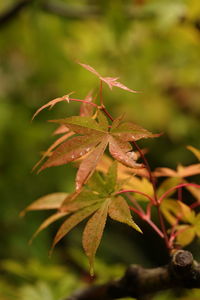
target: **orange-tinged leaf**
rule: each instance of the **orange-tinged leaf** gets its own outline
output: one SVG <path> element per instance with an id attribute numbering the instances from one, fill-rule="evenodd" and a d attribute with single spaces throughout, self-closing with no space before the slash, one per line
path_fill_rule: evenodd
<path id="1" fill-rule="evenodd" d="M 184 247 L 191 243 L 195 237 L 195 228 L 193 226 L 185 225 L 180 225 L 178 228 L 179 232 L 176 239 L 177 243 L 179 244 L 183 247 Z"/>
<path id="2" fill-rule="evenodd" d="M 70 99 L 69 101 L 69 95 L 73 93 L 70 93 L 68 94 L 58 98 L 56 98 L 47 103 L 38 109 L 33 116 L 32 119 L 33 120 L 36 116 L 37 115 L 44 109 L 48 107 L 51 109 L 54 105 L 58 103 L 58 102 L 65 101 L 69 103 Z"/>
<path id="3" fill-rule="evenodd" d="M 131 189 L 131 187 L 129 184 L 129 178 L 130 180 L 133 176 L 137 175 L 145 177 L 149 177 L 148 171 L 147 170 L 143 168 L 139 169 L 131 168 L 121 164 L 119 164 L 118 167 L 118 180 L 123 180 L 125 185 L 122 185 L 126 187 L 125 189 Z M 112 163 L 113 161 L 111 158 L 104 154 L 102 159 L 97 166 L 97 170 L 98 170 L 106 174 L 109 167 Z"/>
<path id="4" fill-rule="evenodd" d="M 52 245 L 51 250 L 52 251 L 55 246 L 68 232 L 82 221 L 93 213 L 99 208 L 100 204 L 96 204 L 82 209 L 77 212 L 76 212 L 69 217 L 61 226 L 57 232 Z"/>
<path id="5" fill-rule="evenodd" d="M 78 170 L 76 177 L 76 190 L 79 190 L 82 186 L 89 178 L 93 173 L 107 146 L 108 142 L 108 138 L 109 137 L 105 136 L 99 145 L 90 153 L 88 155 L 81 163 Z"/>
<path id="6" fill-rule="evenodd" d="M 94 258 L 98 247 L 100 243 L 103 233 L 106 222 L 109 204 L 110 203 L 110 199 L 105 201 L 101 207 L 97 211 L 89 220 L 86 225 L 83 234 L 83 247 L 85 251 L 85 252 L 89 259 L 90 269 L 90 274 L 92 275 L 94 274 L 93 269 Z"/>
<path id="7" fill-rule="evenodd" d="M 67 133 L 56 140 L 47 150 L 47 151 L 44 152 L 40 160 L 36 163 L 32 170 L 35 170 L 43 161 L 43 160 L 51 155 L 53 150 L 59 145 L 65 141 L 67 139 L 73 135 L 73 132 L 69 132 Z"/>
<path id="8" fill-rule="evenodd" d="M 86 103 L 82 103 L 80 107 L 80 116 L 91 116 L 93 115 L 94 107 L 91 105 Z M 92 92 L 93 91 L 90 91 L 87 96 L 86 96 L 84 100 L 89 101 L 87 102 L 91 102 L 93 101 Z"/>
<path id="9" fill-rule="evenodd" d="M 23 216 L 27 211 L 38 210 L 44 210 L 55 209 L 59 209 L 62 203 L 68 195 L 67 193 L 51 193 L 53 194 L 49 194 L 38 199 L 27 207 L 26 209 L 22 211 L 20 215 Z"/>
<path id="10" fill-rule="evenodd" d="M 159 134 L 154 134 L 145 129 L 138 125 L 134 123 L 130 122 L 123 122 L 125 123 L 121 123 L 115 128 L 111 128 L 111 132 L 114 137 L 117 137 L 123 140 L 124 141 L 136 141 L 143 138 L 149 138 L 158 137 L 161 135 Z"/>
<path id="11" fill-rule="evenodd" d="M 118 139 L 111 136 L 109 138 L 109 149 L 110 153 L 113 157 L 113 158 L 117 160 L 123 164 L 128 167 L 137 168 L 141 168 L 142 166 L 142 165 L 135 162 L 136 156 L 135 158 L 134 152 L 125 152 L 124 150 L 126 146 L 127 143 L 124 143 L 122 142 Z"/>
<path id="12" fill-rule="evenodd" d="M 86 69 L 97 76 L 97 77 L 108 85 L 111 90 L 113 86 L 115 86 L 128 91 L 133 93 L 137 93 L 137 91 L 130 89 L 121 83 L 116 80 L 119 78 L 107 77 L 103 77 L 92 67 L 86 64 L 80 63 L 79 61 L 79 63 L 82 67 Z"/>
<path id="13" fill-rule="evenodd" d="M 87 153 L 95 146 L 99 143 L 101 139 L 96 136 L 93 135 L 89 136 L 76 136 L 68 140 L 59 146 L 42 166 L 39 171 L 52 166 L 56 166 L 69 163 L 81 157 L 85 154 Z"/>
<path id="14" fill-rule="evenodd" d="M 61 218 L 67 215 L 69 213 L 67 212 L 58 212 L 52 215 L 43 222 L 36 231 L 33 235 L 30 241 L 28 242 L 31 243 L 32 243 L 33 239 L 43 230 L 45 229 L 50 225 Z"/>
<path id="15" fill-rule="evenodd" d="M 108 211 L 109 215 L 112 219 L 122 223 L 124 223 L 130 226 L 134 229 L 142 233 L 141 229 L 138 226 L 133 220 L 131 215 L 129 207 L 126 201 L 120 196 L 118 197 L 113 197 L 109 205 L 109 207 Z"/>
<path id="16" fill-rule="evenodd" d="M 187 146 L 187 149 L 191 151 L 197 158 L 200 162 L 200 150 L 192 146 Z"/>
<path id="17" fill-rule="evenodd" d="M 159 177 L 165 176 L 168 177 L 178 177 L 182 178 L 195 175 L 200 174 L 200 164 L 194 164 L 189 166 L 183 167 L 185 166 L 178 165 L 177 170 L 175 170 L 168 168 L 157 168 L 154 172 L 154 176 Z"/>
<path id="18" fill-rule="evenodd" d="M 70 131 L 69 130 L 66 126 L 67 125 L 61 125 L 53 132 L 53 136 L 54 135 L 62 134 Z"/>

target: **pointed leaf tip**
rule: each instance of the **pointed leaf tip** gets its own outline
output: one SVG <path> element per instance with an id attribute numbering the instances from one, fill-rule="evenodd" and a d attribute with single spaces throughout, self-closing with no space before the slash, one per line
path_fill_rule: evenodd
<path id="1" fill-rule="evenodd" d="M 122 89 L 133 93 L 138 93 L 138 91 L 133 90 L 127 87 L 121 83 L 117 81 L 120 78 L 116 77 L 104 77 L 99 74 L 94 68 L 89 65 L 78 62 L 78 64 L 79 64 L 84 68 L 94 74 L 101 80 L 107 84 L 112 91 L 112 87 L 114 86 Z"/>
<path id="2" fill-rule="evenodd" d="M 49 107 L 50 110 L 54 105 L 58 103 L 58 102 L 65 101 L 69 103 L 70 101 L 69 97 L 73 92 L 70 93 L 61 97 L 56 98 L 50 101 L 38 109 L 35 113 L 32 118 L 32 120 L 44 109 L 48 107 Z"/>

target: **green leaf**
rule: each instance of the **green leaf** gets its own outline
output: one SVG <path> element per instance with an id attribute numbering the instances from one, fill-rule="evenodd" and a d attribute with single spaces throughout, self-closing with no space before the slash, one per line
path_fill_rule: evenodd
<path id="1" fill-rule="evenodd" d="M 195 237 L 195 228 L 193 226 L 185 225 L 181 225 L 177 228 L 181 231 L 178 234 L 176 239 L 177 243 L 184 247 L 191 243 Z"/>
<path id="2" fill-rule="evenodd" d="M 77 192 L 77 191 L 68 196 L 63 203 L 60 209 L 63 212 L 73 212 L 94 204 L 98 202 L 105 200 L 101 198 L 100 198 L 98 194 L 93 192 L 94 191 L 89 191 L 85 189 L 84 189 L 79 192 Z"/>
<path id="3" fill-rule="evenodd" d="M 129 207 L 127 203 L 124 199 L 123 197 L 119 196 L 117 197 L 113 197 L 109 205 L 109 209 L 108 212 L 110 217 L 115 220 L 119 222 L 124 223 L 130 226 L 134 229 L 142 233 L 141 229 L 138 226 L 133 220 L 131 215 Z"/>
<path id="4" fill-rule="evenodd" d="M 133 189 L 144 192 L 146 194 L 152 197 L 154 196 L 154 193 L 152 185 L 149 180 L 145 177 L 140 178 L 135 176 L 134 177 L 132 176 L 128 182 L 128 179 L 126 179 L 126 181 L 128 184 L 130 189 Z M 140 194 L 136 193 L 134 193 L 134 198 L 139 201 L 144 201 L 146 202 L 150 200 L 146 197 Z"/>
<path id="5" fill-rule="evenodd" d="M 94 172 L 94 173 L 87 183 L 88 188 L 100 194 L 101 195 L 105 195 L 106 193 L 105 186 L 106 184 L 100 173 L 97 171 Z"/>
<path id="6" fill-rule="evenodd" d="M 137 164 L 135 161 L 136 156 L 135 158 L 134 152 L 126 152 L 127 148 L 127 143 L 125 143 L 114 137 L 110 136 L 109 139 L 109 149 L 110 153 L 113 157 L 113 158 L 117 160 L 121 163 L 128 167 L 135 168 L 140 168 L 141 166 L 141 164 Z"/>
<path id="7" fill-rule="evenodd" d="M 160 136 L 160 134 L 153 134 L 147 130 L 136 124 L 131 122 L 125 122 L 120 124 L 119 125 L 119 126 L 115 128 L 111 128 L 111 132 L 114 137 L 117 137 L 123 140 L 124 141 L 136 141 L 143 138 L 151 138 Z"/>
<path id="8" fill-rule="evenodd" d="M 51 253 L 55 246 L 64 236 L 68 234 L 68 232 L 82 221 L 96 211 L 100 206 L 100 204 L 96 204 L 82 209 L 77 212 L 76 212 L 69 217 L 61 226 L 56 234 L 51 249 Z"/>
<path id="9" fill-rule="evenodd" d="M 85 251 L 85 252 L 89 259 L 90 269 L 90 274 L 93 275 L 94 273 L 93 269 L 94 259 L 96 252 L 101 240 L 103 233 L 107 217 L 109 202 L 110 204 L 110 198 L 103 203 L 103 205 L 97 211 L 89 220 L 86 225 L 83 234 L 83 247 Z"/>
<path id="10" fill-rule="evenodd" d="M 50 167 L 55 166 L 66 164 L 75 160 L 81 157 L 87 153 L 95 146 L 101 141 L 101 138 L 95 135 L 84 137 L 86 136 L 76 136 L 68 140 L 59 146 L 53 153 L 50 157 L 42 166 L 39 170 L 40 171 L 41 171 L 46 168 Z"/>
<path id="11" fill-rule="evenodd" d="M 197 158 L 200 162 L 200 150 L 192 146 L 187 146 L 187 149 L 191 151 Z"/>
<path id="12" fill-rule="evenodd" d="M 86 135 L 94 133 L 96 134 L 105 133 L 104 128 L 101 127 L 95 120 L 90 117 L 86 116 L 73 116 L 68 118 L 56 120 L 51 120 L 51 122 L 55 122 L 57 123 L 64 124 L 71 130 L 76 133 Z"/>
<path id="13" fill-rule="evenodd" d="M 160 206 L 162 213 L 167 221 L 170 223 L 168 224 L 174 225 L 176 224 L 177 218 L 180 214 L 180 207 L 177 201 L 172 199 L 166 198 L 168 199 L 164 199 L 161 203 L 161 206 Z"/>
<path id="14" fill-rule="evenodd" d="M 107 192 L 107 193 L 111 194 L 110 193 L 114 192 L 116 186 L 117 180 L 117 162 L 115 162 L 117 161 L 113 162 L 111 166 L 110 166 L 107 174 L 106 175 L 106 181 L 105 188 Z"/>
<path id="15" fill-rule="evenodd" d="M 178 201 L 179 207 L 180 205 L 181 213 L 181 220 L 182 220 L 191 224 L 193 224 L 195 221 L 195 213 L 189 206 L 184 203 L 180 201 Z"/>
<path id="16" fill-rule="evenodd" d="M 108 128 L 109 124 L 107 119 L 104 113 L 100 110 L 98 110 L 97 119 L 100 126 L 103 130 L 108 131 Z"/>
<path id="17" fill-rule="evenodd" d="M 158 192 L 158 197 L 162 196 L 162 194 L 163 194 L 171 188 L 175 186 L 176 186 L 182 182 L 182 179 L 178 177 L 171 177 L 173 178 L 168 178 L 161 183 L 158 189 L 157 194 Z M 172 191 L 172 192 L 167 195 L 167 197 L 169 197 L 177 191 L 175 190 Z"/>
<path id="18" fill-rule="evenodd" d="M 28 242 L 31 243 L 32 243 L 33 239 L 43 230 L 45 229 L 50 225 L 61 218 L 62 218 L 68 214 L 68 212 L 58 212 L 52 215 L 43 222 L 36 231 L 33 235 L 30 241 Z"/>
<path id="19" fill-rule="evenodd" d="M 38 210 L 42 210 L 57 209 L 59 208 L 65 199 L 68 195 L 67 193 L 52 193 L 54 194 L 49 194 L 45 196 L 41 197 L 31 204 L 24 210 L 22 211 L 20 215 L 23 216 L 24 216 L 27 211 Z"/>
<path id="20" fill-rule="evenodd" d="M 88 155 L 81 163 L 76 176 L 76 190 L 79 190 L 83 185 L 89 178 L 92 175 L 106 148 L 108 143 L 108 139 L 107 136 L 105 136 L 99 145 L 90 153 Z"/>

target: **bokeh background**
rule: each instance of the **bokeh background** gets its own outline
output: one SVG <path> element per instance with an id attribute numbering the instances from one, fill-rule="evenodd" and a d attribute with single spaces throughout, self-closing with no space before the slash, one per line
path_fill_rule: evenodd
<path id="1" fill-rule="evenodd" d="M 87 262 L 82 252 L 81 241 L 82 225 L 73 230 L 55 250 L 53 257 L 49 260 L 48 253 L 52 239 L 57 227 L 53 226 L 43 233 L 29 246 L 28 241 L 43 219 L 49 215 L 45 212 L 29 213 L 23 220 L 18 217 L 22 209 L 40 196 L 53 192 L 71 192 L 74 187 L 73 181 L 76 170 L 70 166 L 49 169 L 37 175 L 30 171 L 39 158 L 40 151 L 45 150 L 54 140 L 52 133 L 54 126 L 46 122 L 49 119 L 77 114 L 79 107 L 75 104 L 60 103 L 51 111 L 45 110 L 31 123 L 31 118 L 36 109 L 52 99 L 75 90 L 77 98 L 84 98 L 89 91 L 98 87 L 98 79 L 75 63 L 77 60 L 93 66 L 104 76 L 120 77 L 120 81 L 132 89 L 141 91 L 141 93 L 133 94 L 114 88 L 112 92 L 105 86 L 104 91 L 104 100 L 114 117 L 126 111 L 127 117 L 154 132 L 164 132 L 163 136 L 155 140 L 149 140 L 141 145 L 149 149 L 148 158 L 152 167 L 165 166 L 175 168 L 178 163 L 187 165 L 195 162 L 195 158 L 184 146 L 191 145 L 200 149 L 200 0 L 194 0 L 14 0 L 0 0 L 0 178 L 0 193 L 1 197 L 0 212 L 0 300 L 60 300 L 89 281 Z M 137 263 L 147 266 L 156 266 L 167 262 L 167 255 L 163 245 L 148 228 L 143 227 L 147 234 L 142 237 L 125 226 L 110 222 L 97 255 L 96 268 L 96 280 L 100 282 L 122 274 L 125 267 L 131 263 Z M 168 292 L 153 299 L 200 299 L 199 293 L 196 291 L 183 295 L 177 291 L 175 295 Z M 190 247 L 198 259 L 199 242 L 195 241 Z"/>

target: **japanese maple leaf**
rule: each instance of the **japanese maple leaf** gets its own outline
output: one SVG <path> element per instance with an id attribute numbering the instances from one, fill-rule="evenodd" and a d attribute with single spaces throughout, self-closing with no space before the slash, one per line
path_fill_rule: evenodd
<path id="1" fill-rule="evenodd" d="M 120 78 L 116 77 L 118 78 L 108 77 L 104 77 L 99 74 L 94 68 L 86 64 L 80 63 L 79 61 L 79 63 L 82 67 L 86 69 L 97 76 L 97 77 L 108 85 L 111 90 L 113 86 L 118 87 L 122 89 L 126 90 L 133 93 L 138 93 L 138 92 L 127 87 L 118 81 L 116 81 Z"/>
<path id="2" fill-rule="evenodd" d="M 48 159 L 41 167 L 39 171 L 52 166 L 56 166 L 68 163 L 78 159 L 78 158 L 83 157 L 83 159 L 79 167 L 76 177 L 76 190 L 80 189 L 93 173 L 105 150 L 109 145 L 109 151 L 112 157 L 128 167 L 135 168 L 141 168 L 141 164 L 136 163 L 137 158 L 132 150 L 131 141 L 136 141 L 142 138 L 147 138 L 160 136 L 156 134 L 153 134 L 140 126 L 130 122 L 124 122 L 120 123 L 114 121 L 110 129 L 108 121 L 104 114 L 98 109 L 96 119 L 87 116 L 76 116 L 58 120 L 51 121 L 67 126 L 70 131 L 76 133 L 68 139 L 53 151 L 52 155 Z"/>
<path id="3" fill-rule="evenodd" d="M 155 176 L 159 177 L 163 176 L 163 177 L 167 176 L 168 177 L 172 177 L 182 179 L 182 182 L 187 184 L 189 182 L 183 178 L 193 176 L 199 174 L 200 174 L 200 164 L 194 164 L 192 165 L 186 166 L 178 165 L 177 170 L 175 170 L 168 168 L 157 168 L 154 173 Z M 199 203 L 200 201 L 200 190 L 198 187 L 192 186 L 188 184 L 188 185 L 185 186 L 190 193 L 196 198 Z"/>
<path id="4" fill-rule="evenodd" d="M 91 216 L 86 225 L 83 234 L 83 247 L 89 259 L 91 273 L 93 273 L 93 265 L 94 257 L 101 240 L 108 215 L 114 220 L 127 224 L 137 231 L 141 232 L 140 228 L 136 224 L 133 220 L 127 203 L 124 198 L 116 194 L 115 191 L 118 190 L 117 177 L 117 164 L 115 161 L 109 169 L 107 175 L 103 177 L 97 172 L 95 172 L 84 188 L 80 191 L 76 191 L 64 200 L 60 208 L 60 213 L 71 213 L 71 216 L 66 219 L 59 229 L 54 239 L 52 247 L 54 247 L 70 230 L 84 219 Z"/>
<path id="5" fill-rule="evenodd" d="M 56 221 L 62 218 L 66 217 L 56 234 L 51 248 L 51 252 L 56 244 L 76 226 L 85 219 L 89 217 L 89 219 L 84 229 L 82 242 L 85 252 L 88 257 L 90 265 L 90 272 L 93 273 L 94 258 L 102 237 L 106 222 L 108 216 L 114 220 L 128 225 L 139 232 L 142 232 L 132 218 L 131 212 L 127 202 L 122 196 L 117 193 L 121 188 L 117 180 L 117 162 L 115 161 L 108 170 L 107 174 L 102 176 L 99 172 L 95 172 L 86 185 L 80 190 L 76 191 L 71 194 L 61 193 L 56 193 L 44 196 L 38 199 L 26 208 L 22 213 L 23 215 L 28 211 L 47 209 L 56 209 L 57 211 L 42 223 L 32 237 L 31 241 L 43 230 Z"/>

